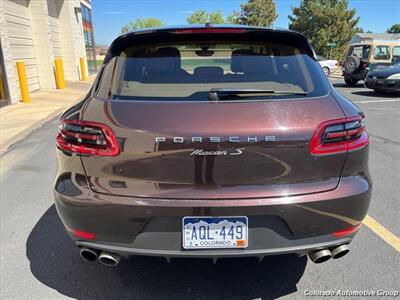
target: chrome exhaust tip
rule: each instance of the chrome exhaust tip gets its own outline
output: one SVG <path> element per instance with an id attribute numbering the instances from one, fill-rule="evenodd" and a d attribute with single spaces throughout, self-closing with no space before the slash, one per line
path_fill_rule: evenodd
<path id="1" fill-rule="evenodd" d="M 349 245 L 348 244 L 344 244 L 342 245 L 341 245 L 331 249 L 332 257 L 333 259 L 337 259 L 342 257 L 349 253 L 350 251 Z"/>
<path id="2" fill-rule="evenodd" d="M 103 265 L 104 265 L 113 267 L 118 265 L 120 261 L 121 257 L 120 256 L 116 254 L 103 251 L 100 253 L 99 260 Z"/>
<path id="3" fill-rule="evenodd" d="M 80 256 L 84 259 L 88 261 L 95 261 L 97 260 L 99 255 L 99 251 L 97 250 L 83 247 L 83 248 L 80 249 Z"/>
<path id="4" fill-rule="evenodd" d="M 317 264 L 325 262 L 331 258 L 332 256 L 332 254 L 330 250 L 328 249 L 324 249 L 322 250 L 317 250 L 309 252 L 308 255 L 309 258 L 312 262 Z"/>

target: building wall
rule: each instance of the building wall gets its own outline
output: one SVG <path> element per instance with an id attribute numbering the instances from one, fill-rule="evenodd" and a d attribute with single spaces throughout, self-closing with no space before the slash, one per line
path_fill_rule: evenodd
<path id="1" fill-rule="evenodd" d="M 11 57 L 14 64 L 19 60 L 23 60 L 25 63 L 28 87 L 30 92 L 40 89 L 39 77 L 35 52 L 33 44 L 32 23 L 28 0 L 8 0 L 3 2 L 5 14 L 5 25 L 8 32 L 9 51 L 11 51 Z"/>
<path id="2" fill-rule="evenodd" d="M 0 43 L 4 59 L 4 66 L 10 100 L 11 104 L 20 101 L 20 92 L 16 64 L 17 60 L 23 60 L 25 64 L 29 91 L 32 92 L 41 89 L 52 89 L 56 87 L 54 72 L 54 59 L 59 57 L 63 59 L 65 79 L 73 81 L 80 79 L 80 57 L 86 58 L 86 54 L 83 34 L 82 19 L 80 10 L 81 0 L 0 0 Z"/>
<path id="3" fill-rule="evenodd" d="M 60 24 L 59 19 L 60 11 L 63 4 L 62 0 L 55 1 L 53 0 L 47 0 L 46 3 L 47 4 L 48 18 L 46 18 L 49 22 L 50 40 L 53 50 L 53 55 L 56 57 L 62 57 L 62 44 L 61 40 L 62 28 L 60 28 Z"/>
<path id="4" fill-rule="evenodd" d="M 356 33 L 351 39 L 349 43 L 350 44 L 355 43 L 359 43 L 371 41 L 376 40 L 400 40 L 400 34 L 376 33 L 378 34 L 370 33 Z"/>
<path id="5" fill-rule="evenodd" d="M 38 72 L 39 73 L 40 87 L 43 89 L 52 89 L 56 87 L 56 86 L 53 68 L 53 55 L 51 39 L 50 27 L 50 23 L 49 18 L 47 18 L 48 13 L 48 9 L 46 1 L 39 1 L 31 0 L 30 5 L 32 23 L 33 35 L 34 37 L 33 42 L 35 50 Z"/>
<path id="6" fill-rule="evenodd" d="M 18 102 L 20 97 L 20 93 L 18 85 L 18 79 L 15 64 L 13 64 L 13 60 L 8 32 L 6 29 L 6 23 L 7 25 L 6 17 L 4 1 L 0 1 L 0 44 L 3 56 L 3 61 L 2 61 L 4 72 L 3 76 L 4 86 L 8 89 L 7 93 L 9 97 L 9 102 L 12 103 Z"/>
<path id="7" fill-rule="evenodd" d="M 85 48 L 83 38 L 83 34 L 81 13 L 74 9 L 74 7 L 80 8 L 80 2 L 73 0 L 64 0 L 60 13 L 59 19 L 61 28 L 63 28 L 63 34 L 61 35 L 62 49 L 62 55 L 64 58 L 64 64 L 65 78 L 68 80 L 80 80 L 80 75 L 79 58 L 82 57 L 86 58 Z"/>

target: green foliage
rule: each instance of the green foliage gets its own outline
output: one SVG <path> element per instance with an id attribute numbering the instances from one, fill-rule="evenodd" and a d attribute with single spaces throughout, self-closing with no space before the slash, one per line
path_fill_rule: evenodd
<path id="1" fill-rule="evenodd" d="M 222 24 L 226 23 L 221 10 L 218 10 L 210 13 L 204 10 L 197 10 L 187 17 L 187 23 L 190 24 L 203 24 L 207 23 L 218 24 Z"/>
<path id="2" fill-rule="evenodd" d="M 240 13 L 239 12 L 235 12 L 233 13 L 227 17 L 226 22 L 226 23 L 231 24 L 238 24 L 238 19 L 240 15 Z"/>
<path id="3" fill-rule="evenodd" d="M 274 0 L 249 0 L 245 3 L 241 4 L 241 8 L 240 12 L 235 12 L 228 16 L 226 19 L 224 18 L 221 9 L 210 13 L 204 10 L 197 10 L 187 17 L 187 23 L 192 24 L 203 24 L 207 23 L 218 24 L 239 24 L 246 25 L 261 26 L 266 27 L 271 26 L 277 17 L 275 4 Z"/>
<path id="4" fill-rule="evenodd" d="M 392 25 L 388 30 L 387 28 L 387 33 L 392 33 L 392 34 L 396 33 L 400 33 L 400 23 Z"/>
<path id="5" fill-rule="evenodd" d="M 131 30 L 145 28 L 156 27 L 163 26 L 164 24 L 162 21 L 156 18 L 151 18 L 153 17 L 149 18 L 144 18 L 146 19 L 137 18 L 133 21 L 132 21 L 125 25 L 121 28 L 121 33 L 123 33 L 127 32 Z"/>
<path id="6" fill-rule="evenodd" d="M 365 31 L 364 29 L 360 27 L 356 27 L 355 30 L 356 28 L 356 33 L 374 33 L 370 30 Z"/>
<path id="7" fill-rule="evenodd" d="M 353 35 L 358 32 L 357 24 L 360 18 L 356 17 L 356 9 L 348 9 L 348 0 L 302 0 L 299 7 L 292 7 L 293 15 L 289 16 L 290 23 L 289 29 L 303 33 L 311 42 L 317 53 L 325 56 L 329 56 L 330 48 L 326 45 L 329 43 L 334 43 L 338 46 L 332 49 L 332 56 L 340 62 L 344 60 L 349 42 Z"/>
<path id="8" fill-rule="evenodd" d="M 217 11 L 210 13 L 209 16 L 210 23 L 215 24 L 221 24 L 225 23 L 224 16 L 223 18 L 222 11 L 218 10 Z"/>
<path id="9" fill-rule="evenodd" d="M 232 15 L 228 17 L 229 23 L 232 23 L 246 25 L 266 27 L 272 26 L 277 17 L 275 1 L 273 0 L 249 0 L 245 3 L 241 4 L 241 12 L 236 12 Z"/>

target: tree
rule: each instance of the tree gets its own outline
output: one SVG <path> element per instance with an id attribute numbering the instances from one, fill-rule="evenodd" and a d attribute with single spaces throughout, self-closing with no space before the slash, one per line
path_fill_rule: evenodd
<path id="1" fill-rule="evenodd" d="M 400 33 L 400 23 L 399 23 L 392 25 L 388 30 L 387 28 L 387 33 L 395 34 L 396 33 Z"/>
<path id="2" fill-rule="evenodd" d="M 240 13 L 239 12 L 235 12 L 233 13 L 227 17 L 226 22 L 226 23 L 231 24 L 238 24 L 238 19 L 240 15 Z"/>
<path id="3" fill-rule="evenodd" d="M 348 45 L 348 43 L 352 37 L 358 30 L 357 25 L 360 19 L 356 16 L 356 9 L 348 9 L 348 0 L 302 0 L 299 7 L 292 7 L 292 16 L 289 16 L 289 29 L 303 33 L 312 43 L 317 53 L 325 56 L 329 56 L 330 48 L 327 44 L 336 44 L 332 50 L 332 54 L 340 63 L 344 60 Z"/>
<path id="4" fill-rule="evenodd" d="M 356 33 L 374 33 L 370 30 L 365 31 L 364 29 L 360 27 L 356 27 L 355 30 L 356 28 Z"/>
<path id="5" fill-rule="evenodd" d="M 222 11 L 220 10 L 215 11 L 210 13 L 204 10 L 197 10 L 187 17 L 187 23 L 190 24 L 203 24 L 207 23 L 218 24 L 222 24 L 226 23 L 222 14 Z"/>
<path id="6" fill-rule="evenodd" d="M 163 24 L 165 23 L 160 20 L 159 19 L 150 17 L 151 18 L 140 19 L 142 18 L 137 18 L 133 21 L 132 21 L 125 25 L 121 28 L 121 33 L 123 33 L 127 32 L 131 30 L 144 28 L 157 27 L 165 25 Z"/>
<path id="7" fill-rule="evenodd" d="M 241 4 L 241 12 L 236 12 L 232 15 L 228 17 L 229 22 L 238 24 L 247 25 L 266 27 L 272 26 L 274 22 L 277 18 L 276 8 L 274 0 L 249 0 L 245 3 Z"/>

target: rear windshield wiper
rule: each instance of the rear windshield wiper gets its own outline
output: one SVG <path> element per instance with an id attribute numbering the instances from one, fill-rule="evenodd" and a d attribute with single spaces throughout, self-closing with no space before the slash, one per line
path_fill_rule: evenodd
<path id="1" fill-rule="evenodd" d="M 216 88 L 212 88 L 208 94 L 209 100 L 213 101 L 217 101 L 224 98 L 234 98 L 242 96 L 254 96 L 252 97 L 267 95 L 276 95 L 283 94 L 294 95 L 307 96 L 308 93 L 304 92 L 294 91 L 269 90 L 257 89 L 232 89 Z"/>

